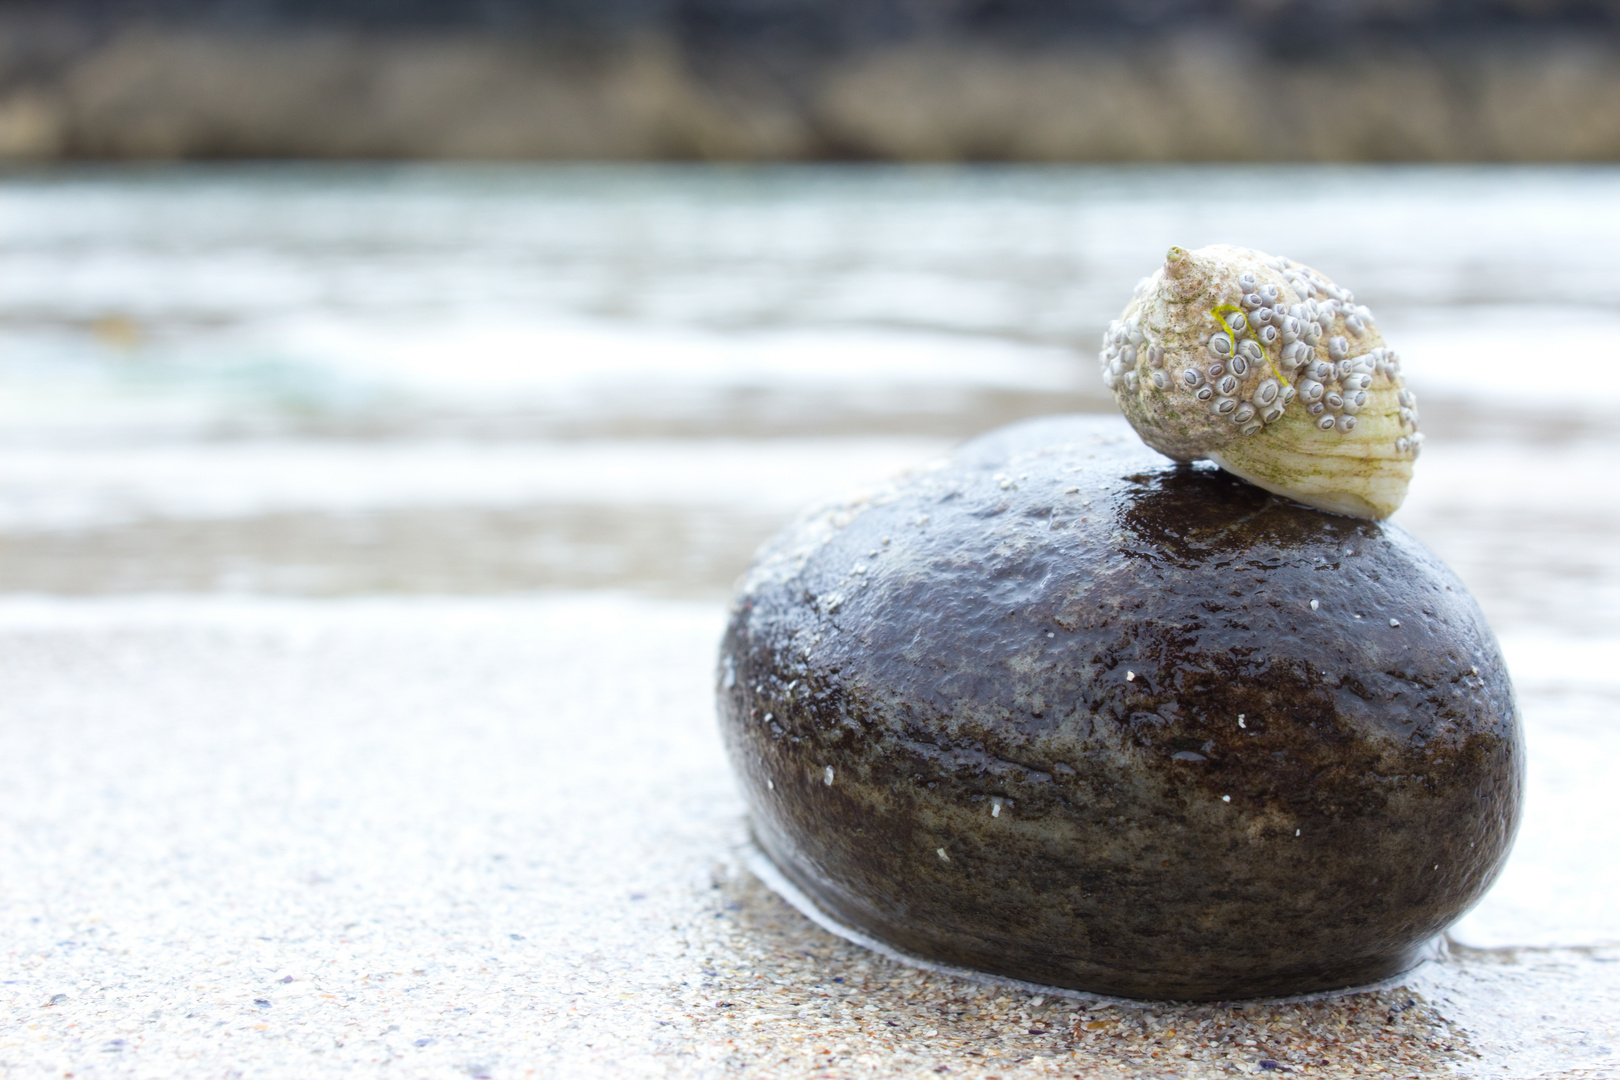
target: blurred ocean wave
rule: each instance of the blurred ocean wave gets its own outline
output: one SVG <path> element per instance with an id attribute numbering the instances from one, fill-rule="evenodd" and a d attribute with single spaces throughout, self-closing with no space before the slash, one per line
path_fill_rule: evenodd
<path id="1" fill-rule="evenodd" d="M 212 588 L 328 593 L 623 585 L 682 595 L 723 596 L 751 549 L 798 505 L 884 474 L 1001 422 L 1045 412 L 1113 411 L 1092 358 L 1098 333 L 1171 243 L 1233 242 L 1288 253 L 1353 286 L 1403 357 L 1431 439 L 1402 521 L 1454 563 L 1498 622 L 1595 634 L 1620 631 L 1620 514 L 1605 474 L 1615 435 L 1601 375 L 1620 333 L 1620 287 L 1607 265 L 1620 237 L 1620 170 L 1521 168 L 1094 168 L 274 166 L 51 170 L 0 182 L 0 431 L 6 590 Z M 637 513 L 680 522 L 652 530 L 685 555 L 648 559 Z M 617 556 L 592 561 L 576 554 L 593 543 Z"/>

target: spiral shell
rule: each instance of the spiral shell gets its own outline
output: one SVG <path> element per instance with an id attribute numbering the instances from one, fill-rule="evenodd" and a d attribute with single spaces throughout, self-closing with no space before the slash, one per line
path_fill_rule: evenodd
<path id="1" fill-rule="evenodd" d="M 1308 266 L 1248 249 L 1214 245 L 1194 251 L 1172 246 L 1161 269 L 1141 282 L 1122 316 L 1107 328 L 1100 357 L 1104 379 L 1131 424 L 1149 446 L 1179 461 L 1209 459 L 1253 484 L 1310 506 L 1356 517 L 1381 520 L 1403 502 L 1422 443 L 1415 399 L 1405 388 L 1397 355 L 1385 345 L 1370 311 L 1345 290 Z M 1168 377 L 1152 377 L 1161 367 Z"/>

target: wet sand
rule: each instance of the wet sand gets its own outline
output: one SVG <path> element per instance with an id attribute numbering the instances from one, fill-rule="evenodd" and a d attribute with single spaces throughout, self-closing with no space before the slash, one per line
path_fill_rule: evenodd
<path id="1" fill-rule="evenodd" d="M 0 607 L 6 725 L 0 733 L 0 786 L 7 806 L 0 855 L 8 961 L 0 1060 L 16 1075 L 217 1075 L 247 1062 L 264 1074 L 309 1077 L 404 1070 L 422 1076 L 1223 1076 L 1282 1068 L 1319 1076 L 1535 1076 L 1583 1066 L 1602 1076 L 1620 1043 L 1620 948 L 1462 949 L 1375 993 L 1295 1003 L 1174 1006 L 1042 995 L 915 970 L 826 934 L 748 873 L 746 824 L 713 728 L 708 669 L 724 612 L 714 604 L 584 596 L 546 600 L 299 601 L 187 599 L 6 601 Z M 1531 815 L 1567 811 L 1532 760 Z M 1526 695 L 1533 748 L 1547 699 Z"/>

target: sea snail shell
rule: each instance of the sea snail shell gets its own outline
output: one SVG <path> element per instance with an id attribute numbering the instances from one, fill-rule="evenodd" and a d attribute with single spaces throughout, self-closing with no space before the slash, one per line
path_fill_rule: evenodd
<path id="1" fill-rule="evenodd" d="M 1248 249 L 1216 244 L 1194 251 L 1172 246 L 1161 269 L 1141 283 L 1123 314 L 1106 331 L 1100 356 L 1104 379 L 1130 423 L 1149 446 L 1180 462 L 1208 459 L 1257 486 L 1316 508 L 1367 519 L 1385 519 L 1403 502 L 1422 443 L 1414 397 L 1404 386 L 1398 356 L 1385 345 L 1370 311 L 1345 290 L 1308 266 Z M 1179 378 L 1153 379 L 1146 358 L 1151 351 L 1165 370 L 1182 373 Z M 1213 395 L 1198 392 L 1212 363 L 1224 364 L 1225 372 L 1211 379 Z"/>

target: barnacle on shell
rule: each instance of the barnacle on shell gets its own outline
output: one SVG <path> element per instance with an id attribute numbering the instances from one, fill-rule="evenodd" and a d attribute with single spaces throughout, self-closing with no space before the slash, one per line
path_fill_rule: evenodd
<path id="1" fill-rule="evenodd" d="M 1100 357 L 1104 379 L 1132 425 L 1148 445 L 1178 461 L 1209 459 L 1247 481 L 1310 506 L 1362 518 L 1382 519 L 1402 503 L 1422 444 L 1415 399 L 1404 385 L 1398 356 L 1385 345 L 1370 311 L 1327 277 L 1293 260 L 1221 244 L 1193 251 L 1173 246 L 1160 270 L 1140 283 L 1124 314 L 1106 330 Z"/>

